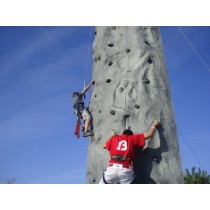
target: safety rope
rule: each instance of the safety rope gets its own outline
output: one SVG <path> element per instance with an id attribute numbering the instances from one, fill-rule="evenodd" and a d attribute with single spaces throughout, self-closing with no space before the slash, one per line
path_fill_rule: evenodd
<path id="1" fill-rule="evenodd" d="M 194 48 L 192 44 L 189 40 L 186 35 L 181 29 L 180 27 L 177 27 L 179 31 L 188 43 L 192 49 L 204 65 L 210 73 L 210 69 L 209 67 L 199 54 L 197 50 Z M 177 128 L 177 129 L 184 140 L 186 144 L 192 153 L 202 169 L 205 170 L 203 166 L 197 156 L 188 142 L 186 138 L 178 127 Z"/>
<path id="2" fill-rule="evenodd" d="M 130 63 L 130 59 L 129 54 L 127 51 L 128 47 L 128 25 L 126 28 L 126 42 L 127 40 L 126 45 L 126 52 L 128 57 L 127 68 L 126 74 L 126 78 L 128 78 L 128 72 Z M 126 86 L 125 100 L 125 113 L 127 109 L 127 103 L 126 102 L 127 98 L 126 96 L 128 93 L 127 92 L 127 88 Z M 129 117 L 126 117 L 125 122 L 127 121 L 128 127 L 130 127 L 129 124 Z M 125 125 L 126 127 L 126 122 Z"/>
<path id="3" fill-rule="evenodd" d="M 177 130 L 178 130 L 180 134 L 183 138 L 188 147 L 194 156 L 195 158 L 198 162 L 201 168 L 204 170 L 204 169 L 203 165 L 202 165 L 200 160 L 199 160 L 197 156 L 188 142 L 186 138 L 178 127 L 177 125 Z"/>
<path id="4" fill-rule="evenodd" d="M 91 38 L 93 26 L 90 26 L 89 37 L 88 47 L 87 52 L 87 59 L 85 71 L 84 76 L 84 83 L 86 83 L 86 79 L 89 66 L 89 60 L 90 48 Z"/>
<path id="5" fill-rule="evenodd" d="M 186 35 L 181 29 L 179 26 L 178 29 L 183 36 L 186 40 L 192 49 L 201 61 L 205 66 L 210 73 L 210 68 L 209 67 L 199 54 L 195 48 L 194 48 L 192 44 L 189 40 Z"/>
<path id="6" fill-rule="evenodd" d="M 199 58 L 203 64 L 204 64 L 208 71 L 210 71 L 210 69 L 203 59 L 201 57 L 194 47 L 193 46 L 187 37 L 182 30 L 181 30 L 179 26 L 178 28 L 180 32 L 186 40 L 190 46 Z M 188 142 L 186 138 L 178 127 L 177 128 L 180 134 L 183 138 L 187 145 L 202 169 L 204 170 L 204 168 L 197 156 Z M 89 56 L 90 40 L 91 40 L 92 26 L 90 29 L 89 41 L 88 48 L 87 63 L 85 73 L 85 77 L 84 84 L 85 86 L 86 79 L 86 75 L 88 67 Z M 127 79 L 128 73 L 130 62 L 130 60 L 129 53 L 127 53 L 128 59 L 127 66 L 126 77 Z M 120 27 L 118 27 L 118 38 L 119 52 L 121 52 L 120 37 L 120 32 L 119 34 Z M 126 109 L 127 104 L 126 101 L 127 86 L 126 88 L 125 98 L 125 102 L 124 106 L 125 106 L 124 113 L 125 115 Z M 128 32 L 127 34 L 128 28 L 126 28 L 126 41 L 127 39 L 126 46 L 126 50 L 128 46 Z M 121 70 L 120 72 L 120 77 L 111 78 L 113 79 L 111 80 L 117 80 L 125 78 L 121 76 Z M 129 118 L 128 118 L 124 120 L 128 120 L 128 128 L 129 126 Z M 126 127 L 126 124 L 125 125 Z"/>
<path id="7" fill-rule="evenodd" d="M 87 59 L 86 66 L 84 74 L 84 87 L 85 89 L 86 85 L 87 74 L 89 66 L 89 62 L 90 48 L 91 41 L 92 29 L 94 27 L 90 26 L 89 37 L 88 45 L 87 52 Z M 84 103 L 86 98 L 85 94 L 84 93 Z"/>
<path id="8" fill-rule="evenodd" d="M 118 39 L 119 53 L 121 53 L 121 43 L 120 45 L 121 41 L 120 43 L 120 36 L 121 38 L 120 34 L 119 30 L 120 32 L 120 26 L 118 26 Z M 121 81 L 121 77 L 123 80 L 122 76 L 121 75 L 121 70 L 119 67 L 120 72 L 119 73 L 120 77 L 116 78 L 117 77 L 112 78 L 112 80 L 118 80 L 118 78 L 120 82 Z M 122 133 L 124 129 L 124 125 L 122 123 L 121 129 L 121 133 Z"/>
<path id="9" fill-rule="evenodd" d="M 210 69 L 206 63 L 202 58 L 197 51 L 193 46 L 191 42 L 189 40 L 185 34 L 181 29 L 180 27 L 177 27 L 179 31 L 188 43 L 192 49 L 196 54 L 199 58 L 203 64 L 204 64 L 208 71 L 210 71 Z M 187 146 L 192 153 L 195 158 L 202 169 L 205 170 L 201 162 L 196 154 L 193 150 L 192 147 L 191 147 L 183 133 L 182 131 L 181 133 L 180 127 L 179 129 L 177 125 L 177 129 L 180 134 L 184 140 Z M 164 119 L 160 120 L 163 121 L 163 120 Z"/>
<path id="10" fill-rule="evenodd" d="M 125 87 L 125 93 L 124 108 L 124 116 L 125 116 L 127 108 L 127 102 L 126 104 L 127 96 L 126 98 L 127 91 L 127 87 Z M 129 117 L 127 117 L 125 118 L 125 124 L 121 126 L 123 127 L 122 130 L 122 131 L 126 129 L 127 129 L 127 125 L 128 124 L 128 128 L 129 126 L 129 121 Z M 118 40 L 119 52 L 121 53 L 120 35 L 119 31 L 120 29 L 120 27 L 118 27 Z M 114 80 L 118 80 L 122 81 L 121 80 L 126 78 L 122 77 L 121 72 L 121 68 L 120 70 L 120 74 L 119 72 L 120 77 L 116 77 L 112 79 Z M 126 77 L 127 79 L 129 65 L 130 61 L 130 59 L 128 54 L 127 52 L 128 59 L 126 73 Z M 127 49 L 128 43 L 128 39 L 127 35 L 128 27 L 126 27 L 126 51 Z M 126 122 L 128 122 L 128 123 L 127 123 Z"/>

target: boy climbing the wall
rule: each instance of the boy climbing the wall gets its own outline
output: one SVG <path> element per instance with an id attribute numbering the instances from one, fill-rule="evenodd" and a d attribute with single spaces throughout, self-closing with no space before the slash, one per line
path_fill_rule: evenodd
<path id="1" fill-rule="evenodd" d="M 77 124 L 75 132 L 75 136 L 76 134 L 78 138 L 79 136 L 79 127 L 81 119 L 85 120 L 84 121 L 84 126 L 83 137 L 87 137 L 88 136 L 93 135 L 92 126 L 92 118 L 91 114 L 85 106 L 84 100 L 85 94 L 89 89 L 92 86 L 90 85 L 94 85 L 95 82 L 92 80 L 89 85 L 86 86 L 82 92 L 73 92 L 73 101 L 74 113 L 76 114 L 77 118 Z"/>

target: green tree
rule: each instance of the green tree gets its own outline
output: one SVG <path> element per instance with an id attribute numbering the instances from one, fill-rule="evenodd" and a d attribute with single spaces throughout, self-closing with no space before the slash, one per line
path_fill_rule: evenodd
<path id="1" fill-rule="evenodd" d="M 209 174 L 208 176 L 206 171 L 202 171 L 199 167 L 198 170 L 198 172 L 196 172 L 196 168 L 194 166 L 191 170 L 191 174 L 188 169 L 185 169 L 184 180 L 185 184 L 210 184 L 210 176 Z"/>
<path id="2" fill-rule="evenodd" d="M 14 177 L 11 179 L 7 179 L 6 182 L 8 184 L 15 184 L 15 178 Z"/>

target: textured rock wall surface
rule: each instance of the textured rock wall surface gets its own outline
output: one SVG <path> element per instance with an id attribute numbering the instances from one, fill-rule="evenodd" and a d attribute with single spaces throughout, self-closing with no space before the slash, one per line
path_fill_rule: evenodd
<path id="1" fill-rule="evenodd" d="M 143 149 L 138 149 L 137 161 L 133 164 L 137 183 L 183 183 L 183 178 L 176 127 L 173 113 L 173 109 L 168 80 L 159 28 L 157 27 L 96 27 L 95 38 L 93 45 L 93 57 L 94 61 L 93 68 L 93 80 L 95 80 L 95 85 L 91 96 L 90 107 L 93 116 L 94 136 L 94 140 L 90 143 L 88 148 L 87 169 L 87 183 L 98 183 L 102 175 L 108 164 L 109 156 L 109 152 L 101 147 L 110 136 L 110 132 L 115 131 L 120 133 L 129 126 L 134 133 L 139 133 L 146 132 L 150 127 L 152 120 L 157 119 L 161 121 L 161 126 L 152 138 L 148 141 Z"/>

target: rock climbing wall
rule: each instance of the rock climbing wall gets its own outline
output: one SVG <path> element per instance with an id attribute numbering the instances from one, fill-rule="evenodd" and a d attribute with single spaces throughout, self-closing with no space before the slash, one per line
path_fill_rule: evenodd
<path id="1" fill-rule="evenodd" d="M 139 148 L 137 152 L 137 159 L 134 164 L 134 168 L 137 183 L 183 183 L 183 178 L 176 127 L 173 112 L 172 102 L 165 63 L 160 34 L 159 27 L 112 27 L 96 27 L 95 32 L 95 39 L 93 45 L 93 79 L 95 83 L 90 102 L 90 110 L 93 116 L 94 138 L 90 142 L 88 149 L 87 168 L 87 183 L 99 183 L 103 172 L 107 167 L 109 159 L 109 152 L 101 147 L 109 137 L 112 131 L 122 133 L 124 129 L 129 128 L 135 133 L 139 133 L 146 132 L 150 127 L 153 120 L 157 119 L 161 121 L 161 125 L 154 135 L 146 144 L 144 148 Z"/>

